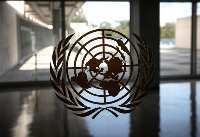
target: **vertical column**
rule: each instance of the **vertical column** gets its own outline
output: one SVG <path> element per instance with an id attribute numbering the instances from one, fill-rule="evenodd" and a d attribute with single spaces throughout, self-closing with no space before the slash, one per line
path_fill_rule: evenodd
<path id="1" fill-rule="evenodd" d="M 197 50 L 196 46 L 197 48 L 196 44 L 197 32 L 197 17 L 196 13 L 197 3 L 198 2 L 194 1 L 192 3 L 192 27 L 191 25 L 192 29 L 191 27 L 192 32 L 191 37 L 191 74 L 192 76 L 196 76 L 196 72 L 197 62 L 196 63 L 197 57 Z"/>
<path id="2" fill-rule="evenodd" d="M 63 0 L 61 0 L 61 14 L 62 24 L 61 22 L 62 26 L 62 39 L 65 39 L 66 37 L 66 28 L 65 24 L 66 26 L 65 19 L 65 1 Z M 66 83 L 66 54 L 64 53 L 63 68 L 63 74 L 64 80 Z"/>
<path id="3" fill-rule="evenodd" d="M 139 35 L 147 41 L 151 47 L 153 52 L 153 56 L 155 61 L 155 78 L 152 87 L 158 89 L 159 87 L 159 76 L 160 78 L 159 71 L 160 71 L 159 64 L 159 40 L 160 42 L 159 33 L 159 0 L 132 0 L 130 3 L 130 31 Z M 149 136 L 158 137 L 159 135 L 159 124 L 160 120 L 159 111 L 159 90 L 151 90 L 140 106 L 137 107 L 135 111 L 133 111 L 130 115 L 131 123 L 131 125 L 130 130 L 131 128 L 130 136 Z M 134 41 L 132 35 L 130 40 Z M 134 51 L 132 54 L 133 54 L 134 57 Z"/>
<path id="4" fill-rule="evenodd" d="M 62 39 L 65 39 L 66 37 L 66 28 L 65 24 L 66 26 L 65 19 L 65 1 L 63 0 L 61 0 L 61 14 L 62 24 L 61 22 L 62 26 L 62 33 L 61 31 L 62 35 Z M 64 78 L 65 83 L 66 81 L 66 54 L 64 54 L 63 67 L 63 74 L 62 74 Z M 65 122 L 64 127 L 66 129 L 65 132 L 65 136 L 68 136 L 69 134 L 68 126 L 68 122 Z M 63 120 L 65 121 L 69 121 L 67 120 L 68 118 L 67 112 L 66 108 L 63 112 L 63 117 L 64 115 Z"/>
<path id="5" fill-rule="evenodd" d="M 61 26 L 61 22 L 60 9 L 53 9 L 52 13 L 53 17 L 53 45 L 56 46 L 59 42 L 61 40 L 60 35 L 60 31 L 59 31 Z"/>
<path id="6" fill-rule="evenodd" d="M 153 52 L 153 56 L 155 61 L 155 78 L 152 87 L 155 88 L 159 88 L 160 72 L 160 65 L 159 43 L 160 39 L 159 34 L 159 0 L 132 0 L 130 3 L 130 31 L 139 35 L 147 41 L 151 47 Z M 133 41 L 133 37 L 132 34 L 129 35 L 132 37 L 130 37 Z"/>
<path id="7" fill-rule="evenodd" d="M 65 35 L 66 29 L 66 28 L 65 24 L 66 26 L 65 21 L 65 1 L 63 0 L 61 2 L 61 9 L 62 23 L 62 39 L 65 39 L 66 37 L 66 33 Z"/>

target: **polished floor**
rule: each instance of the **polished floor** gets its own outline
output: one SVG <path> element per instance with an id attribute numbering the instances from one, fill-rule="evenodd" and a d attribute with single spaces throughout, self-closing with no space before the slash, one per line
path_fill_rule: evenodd
<path id="1" fill-rule="evenodd" d="M 104 111 L 94 119 L 90 117 L 82 118 L 75 116 L 72 112 L 65 109 L 61 102 L 55 97 L 52 87 L 31 88 L 15 89 L 0 89 L 0 137 L 200 137 L 200 81 L 191 81 L 189 82 L 169 82 L 160 84 L 160 91 L 156 90 L 152 90 L 147 96 L 140 106 L 130 114 L 120 114 L 118 118 L 115 117 L 106 111 Z"/>

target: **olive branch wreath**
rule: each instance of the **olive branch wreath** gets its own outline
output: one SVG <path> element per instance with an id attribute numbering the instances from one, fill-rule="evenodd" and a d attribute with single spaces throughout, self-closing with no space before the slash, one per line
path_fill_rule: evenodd
<path id="1" fill-rule="evenodd" d="M 62 62 L 64 61 L 65 53 L 68 48 L 70 44 L 69 42 L 72 37 L 75 34 L 73 34 L 69 36 L 65 39 L 61 40 L 57 46 L 54 49 L 52 57 L 52 63 L 50 63 L 50 70 L 51 76 L 50 80 L 51 84 L 55 90 L 54 92 L 58 99 L 62 102 L 64 106 L 70 110 L 76 115 L 81 117 L 85 117 L 91 115 L 93 119 L 99 114 L 103 111 L 106 110 L 110 112 L 115 116 L 118 117 L 118 114 L 115 112 L 124 113 L 129 113 L 131 112 L 142 102 L 149 91 L 151 87 L 151 85 L 154 79 L 154 63 L 152 55 L 152 51 L 146 41 L 142 40 L 142 38 L 136 34 L 132 33 L 133 35 L 137 40 L 137 45 L 139 48 L 141 52 L 141 56 L 143 59 L 143 70 L 141 78 L 140 77 L 141 82 L 136 86 L 136 90 L 134 94 L 131 94 L 127 100 L 123 103 L 117 106 L 120 106 L 118 107 L 102 107 L 92 108 L 85 105 L 76 97 L 74 97 L 72 93 L 69 89 L 65 84 L 64 76 L 60 76 L 62 75 L 63 68 L 63 64 Z"/>

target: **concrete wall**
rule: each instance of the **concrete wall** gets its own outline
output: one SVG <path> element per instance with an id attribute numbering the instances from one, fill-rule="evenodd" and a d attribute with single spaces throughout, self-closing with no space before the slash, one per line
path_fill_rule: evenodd
<path id="1" fill-rule="evenodd" d="M 181 18 L 177 19 L 176 26 L 176 38 L 175 36 L 176 43 L 176 47 L 179 48 L 183 48 L 190 49 L 191 47 L 191 17 L 184 17 L 186 18 Z M 197 19 L 197 49 L 200 49 L 200 38 L 199 40 L 200 34 L 200 16 L 198 16 Z"/>
<path id="2" fill-rule="evenodd" d="M 17 11 L 15 10 L 9 5 L 5 2 L 0 2 L 0 75 L 4 73 L 16 65 L 17 65 L 18 61 L 18 53 L 17 34 L 17 21 L 16 17 Z"/>
<path id="3" fill-rule="evenodd" d="M 0 2 L 0 75 L 4 74 L 5 73 L 12 68 L 16 66 L 19 62 L 21 60 L 29 56 L 35 51 L 39 50 L 45 47 L 52 45 L 52 30 L 43 27 L 29 21 L 23 18 L 23 16 L 18 13 L 15 9 L 5 2 Z"/>

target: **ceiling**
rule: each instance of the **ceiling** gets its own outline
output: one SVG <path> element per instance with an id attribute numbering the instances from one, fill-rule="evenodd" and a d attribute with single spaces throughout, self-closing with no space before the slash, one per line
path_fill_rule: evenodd
<path id="1" fill-rule="evenodd" d="M 30 1 L 26 1 L 25 6 L 25 12 L 27 12 L 31 15 L 41 20 L 45 23 L 51 25 L 52 23 L 52 10 L 55 9 L 60 9 L 60 2 L 46 1 L 38 1 L 34 2 Z M 84 4 L 83 0 L 82 2 L 65 2 L 65 19 L 67 22 L 65 23 L 69 23 L 77 10 Z"/>

